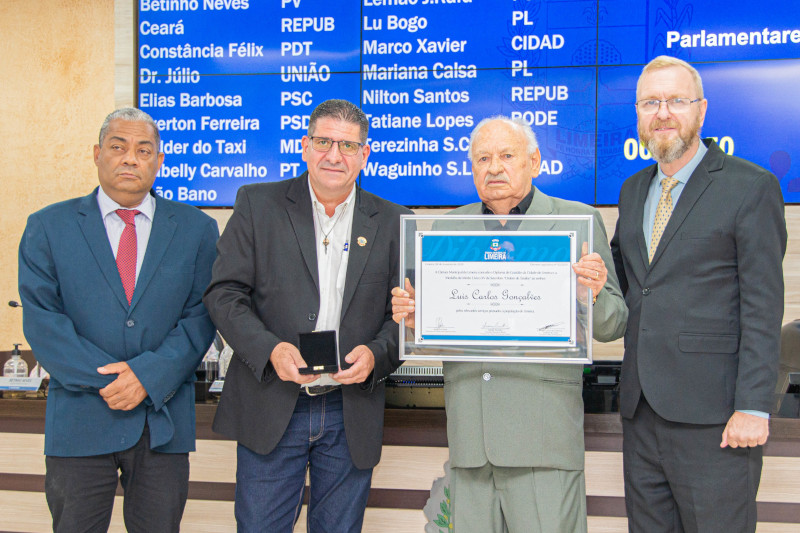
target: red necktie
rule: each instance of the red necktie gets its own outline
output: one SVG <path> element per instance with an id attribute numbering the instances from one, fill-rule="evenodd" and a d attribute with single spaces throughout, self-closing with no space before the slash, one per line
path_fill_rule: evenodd
<path id="1" fill-rule="evenodd" d="M 116 262 L 128 303 L 131 303 L 135 285 L 137 260 L 137 238 L 135 226 L 135 216 L 141 212 L 136 210 L 117 209 L 116 213 L 125 224 L 125 227 L 121 235 L 117 253 Z"/>

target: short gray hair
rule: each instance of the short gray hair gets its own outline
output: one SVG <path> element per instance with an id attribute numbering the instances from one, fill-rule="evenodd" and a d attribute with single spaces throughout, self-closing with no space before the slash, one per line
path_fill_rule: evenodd
<path id="1" fill-rule="evenodd" d="M 101 127 L 99 134 L 99 145 L 102 145 L 107 133 L 111 121 L 118 119 L 130 122 L 142 122 L 151 126 L 155 135 L 156 150 L 160 153 L 160 133 L 158 127 L 152 117 L 142 110 L 135 108 L 128 107 L 118 109 L 109 114 L 105 119 Z"/>
<path id="2" fill-rule="evenodd" d="M 310 116 L 308 130 L 308 137 L 313 136 L 318 119 L 327 117 L 351 124 L 357 124 L 360 129 L 360 141 L 366 144 L 369 127 L 369 122 L 365 114 L 359 107 L 348 101 L 339 99 L 330 99 L 319 104 L 313 111 Z"/>
<path id="3" fill-rule="evenodd" d="M 472 161 L 472 152 L 474 140 L 480 129 L 492 122 L 499 121 L 509 125 L 514 130 L 524 135 L 527 142 L 527 155 L 533 154 L 538 147 L 536 136 L 531 127 L 527 122 L 520 118 L 511 118 L 501 115 L 494 115 L 480 121 L 472 131 L 470 135 L 470 139 L 468 151 L 468 159 Z"/>
<path id="4" fill-rule="evenodd" d="M 636 100 L 640 99 L 640 91 L 643 79 L 645 75 L 653 71 L 671 67 L 680 67 L 686 69 L 692 77 L 695 87 L 696 93 L 696 98 L 704 99 L 703 85 L 699 72 L 691 65 L 685 61 L 671 56 L 661 55 L 651 60 L 643 69 L 637 82 Z"/>

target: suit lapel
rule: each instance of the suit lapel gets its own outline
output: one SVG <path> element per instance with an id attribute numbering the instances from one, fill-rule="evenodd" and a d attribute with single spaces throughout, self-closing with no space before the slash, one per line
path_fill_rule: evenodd
<path id="1" fill-rule="evenodd" d="M 713 180 L 709 171 L 716 170 L 721 167 L 722 159 L 722 153 L 716 146 L 712 145 L 687 182 L 665 228 L 651 263 L 651 268 L 658 260 L 681 225 L 696 203 Z"/>
<path id="2" fill-rule="evenodd" d="M 356 203 L 353 214 L 352 229 L 348 261 L 342 305 L 341 317 L 343 317 L 354 295 L 359 280 L 363 272 L 378 229 L 378 223 L 371 219 L 379 211 L 371 200 L 363 195 L 361 189 L 357 187 L 356 194 Z M 361 238 L 366 241 L 363 247 L 358 243 Z"/>
<path id="3" fill-rule="evenodd" d="M 554 213 L 555 209 L 554 204 L 550 196 L 547 195 L 537 188 L 534 187 L 534 192 L 531 204 L 525 214 L 532 215 L 549 215 Z"/>
<path id="4" fill-rule="evenodd" d="M 556 209 L 551 197 L 547 195 L 537 188 L 534 188 L 534 192 L 531 204 L 525 214 L 528 215 L 539 215 L 543 216 L 556 214 Z M 532 225 L 528 222 L 523 222 L 518 229 L 523 230 L 551 231 L 555 226 L 557 221 L 553 220 L 549 225 L 544 225 L 539 220 Z"/>
<path id="5" fill-rule="evenodd" d="M 307 172 L 305 172 L 294 181 L 287 192 L 287 204 L 286 209 L 306 266 L 314 281 L 317 291 L 320 290 L 313 216 L 310 194 L 308 190 Z"/>
<path id="6" fill-rule="evenodd" d="M 174 214 L 171 205 L 159 197 L 155 195 L 156 205 L 150 233 L 142 267 L 137 280 L 131 303 L 130 309 L 134 308 L 154 276 L 173 238 L 177 225 L 173 218 Z"/>
<path id="7" fill-rule="evenodd" d="M 93 193 L 83 198 L 79 208 L 80 218 L 78 222 L 82 232 L 103 276 L 123 307 L 128 308 L 128 303 L 124 291 L 113 253 L 97 201 L 97 188 Z"/>

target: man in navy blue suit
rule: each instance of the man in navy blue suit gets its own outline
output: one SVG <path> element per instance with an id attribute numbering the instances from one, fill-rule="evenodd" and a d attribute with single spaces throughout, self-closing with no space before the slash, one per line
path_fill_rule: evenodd
<path id="1" fill-rule="evenodd" d="M 138 109 L 128 108 L 112 112 L 103 123 L 94 153 L 100 186 L 87 196 L 57 203 L 30 216 L 19 247 L 19 290 L 24 306 L 23 331 L 37 358 L 51 375 L 45 430 L 46 477 L 45 490 L 55 532 L 91 532 L 108 530 L 118 479 L 124 490 L 124 518 L 128 532 L 178 532 L 188 491 L 188 455 L 195 443 L 193 372 L 212 341 L 215 330 L 201 299 L 210 278 L 218 231 L 215 221 L 195 208 L 166 200 L 153 194 L 151 187 L 163 160 L 158 129 L 151 117 Z"/>

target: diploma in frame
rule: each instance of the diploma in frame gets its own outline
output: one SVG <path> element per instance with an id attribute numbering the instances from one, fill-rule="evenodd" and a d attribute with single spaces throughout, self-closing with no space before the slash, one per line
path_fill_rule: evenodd
<path id="1" fill-rule="evenodd" d="M 402 233 L 401 270 L 410 280 L 415 292 L 415 328 L 406 328 L 405 320 L 401 324 L 401 360 L 481 361 L 591 363 L 591 292 L 578 283 L 571 265 L 579 259 L 584 242 L 591 253 L 593 218 L 589 215 L 557 216 L 502 216 L 404 215 L 401 223 Z"/>

